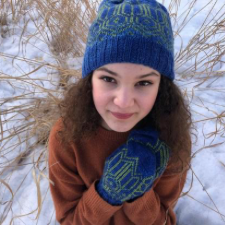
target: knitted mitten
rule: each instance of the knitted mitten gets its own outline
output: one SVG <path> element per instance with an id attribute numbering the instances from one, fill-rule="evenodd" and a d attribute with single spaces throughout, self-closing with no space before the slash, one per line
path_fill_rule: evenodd
<path id="1" fill-rule="evenodd" d="M 106 159 L 103 174 L 96 188 L 100 196 L 109 203 L 113 205 L 121 205 L 125 201 L 135 199 L 142 195 L 152 187 L 154 180 L 160 176 L 166 168 L 170 153 L 168 146 L 163 142 L 158 139 L 158 133 L 149 127 L 148 130 L 132 130 L 126 143 L 116 150 Z"/>

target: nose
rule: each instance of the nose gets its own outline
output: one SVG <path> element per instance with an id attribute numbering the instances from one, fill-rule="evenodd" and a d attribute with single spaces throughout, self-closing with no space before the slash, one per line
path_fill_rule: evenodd
<path id="1" fill-rule="evenodd" d="M 128 108 L 133 106 L 135 101 L 134 96 L 134 95 L 133 91 L 128 88 L 124 87 L 121 87 L 120 89 L 116 91 L 114 99 L 114 104 L 119 107 L 122 108 Z"/>

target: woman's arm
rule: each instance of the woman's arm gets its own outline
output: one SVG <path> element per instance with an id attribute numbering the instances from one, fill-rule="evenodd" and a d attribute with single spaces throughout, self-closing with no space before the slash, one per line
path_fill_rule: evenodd
<path id="1" fill-rule="evenodd" d="M 130 203 L 126 202 L 123 207 L 123 209 L 128 218 L 135 224 L 138 225 L 172 225 L 176 224 L 176 218 L 174 213 L 173 208 L 177 201 L 183 188 L 186 179 L 187 171 L 178 174 L 172 173 L 170 174 L 165 172 L 162 177 L 157 180 L 156 181 L 152 189 L 144 194 L 142 197 Z"/>
<path id="2" fill-rule="evenodd" d="M 57 129 L 56 125 L 52 130 L 49 139 L 49 178 L 54 184 L 50 184 L 50 189 L 56 212 L 56 219 L 62 224 L 70 225 L 68 224 L 85 225 L 90 224 L 94 225 L 98 224 L 102 224 L 110 218 L 114 213 L 122 207 L 120 206 L 112 206 L 103 200 L 98 194 L 95 189 L 95 182 L 87 189 L 83 181 L 79 175 L 76 168 L 76 164 L 75 155 L 71 149 L 63 149 L 56 137 Z"/>

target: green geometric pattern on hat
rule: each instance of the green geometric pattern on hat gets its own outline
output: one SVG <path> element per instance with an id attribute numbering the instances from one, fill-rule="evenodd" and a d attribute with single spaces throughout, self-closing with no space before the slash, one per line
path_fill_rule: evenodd
<path id="1" fill-rule="evenodd" d="M 153 38 L 155 42 L 165 47 L 168 51 L 173 52 L 173 35 L 171 31 L 171 26 L 168 13 L 161 4 L 159 4 L 155 1 L 138 1 L 140 0 L 132 1 L 127 0 L 125 1 L 118 1 L 118 3 L 123 2 L 122 4 L 113 4 L 112 6 L 112 1 L 103 1 L 99 9 L 97 18 L 93 23 L 90 32 L 87 43 L 88 46 L 92 46 L 96 41 L 100 42 L 107 38 L 112 38 L 120 35 L 139 36 L 139 35 L 148 38 Z"/>

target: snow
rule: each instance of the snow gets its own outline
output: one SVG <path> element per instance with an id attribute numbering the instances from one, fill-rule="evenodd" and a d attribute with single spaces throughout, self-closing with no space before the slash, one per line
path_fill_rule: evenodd
<path id="1" fill-rule="evenodd" d="M 196 130 L 193 135 L 193 158 L 183 193 L 189 191 L 187 195 L 180 198 L 175 208 L 178 225 L 197 225 L 201 224 L 208 225 L 220 225 L 225 224 L 225 197 L 224 193 L 225 177 L 225 156 L 224 151 L 225 143 L 225 92 L 224 88 L 225 78 L 224 73 L 220 76 L 212 76 L 199 86 L 199 78 L 177 76 L 176 83 L 187 93 L 190 103 Z M 43 97 L 42 88 L 55 91 L 60 78 L 52 67 L 48 67 L 47 63 L 57 65 L 56 61 L 47 45 L 46 41 L 42 35 L 31 36 L 38 31 L 33 21 L 29 19 L 29 13 L 25 13 L 18 23 L 9 25 L 9 31 L 5 36 L 0 38 L 0 111 L 21 105 L 27 101 L 29 108 L 28 100 L 19 99 L 15 102 L 9 101 L 12 97 L 26 94 L 31 97 Z M 12 220 L 14 224 L 56 224 L 54 208 L 49 189 L 48 179 L 43 174 L 47 172 L 46 162 L 40 163 L 38 168 L 33 165 L 33 161 L 37 160 L 39 153 L 44 150 L 46 146 L 40 145 L 34 149 L 31 157 L 27 157 L 19 167 L 3 168 L 6 164 L 20 153 L 25 151 L 26 147 L 36 141 L 35 136 L 27 143 L 19 144 L 13 152 L 13 145 L 24 141 L 25 137 L 21 134 L 11 139 L 10 143 L 0 142 L 0 163 L 1 179 L 9 184 L 14 194 L 13 200 L 9 189 L 0 181 L 0 224 L 5 215 L 4 225 L 8 225 Z M 188 19 L 189 21 L 181 33 L 183 48 L 189 44 L 189 40 L 197 33 L 213 4 L 216 4 L 213 10 L 209 15 L 207 22 L 214 17 L 220 18 L 224 12 L 223 0 L 211 1 L 208 6 L 206 0 L 198 0 L 190 12 Z M 1 116 L 1 121 L 11 120 L 3 124 L 4 136 L 10 135 L 10 129 L 18 126 L 18 121 L 26 116 L 17 112 Z M 43 204 L 38 219 L 34 220 L 38 213 L 38 200 L 34 174 L 39 178 Z M 188 9 L 189 1 L 183 0 L 180 4 L 177 17 L 180 21 L 184 20 L 184 12 Z M 80 68 L 82 58 L 74 59 L 68 58 L 68 63 L 71 68 Z M 26 74 L 34 70 L 43 63 L 47 64 L 29 75 L 30 80 L 28 84 L 22 80 L 16 80 L 17 77 L 21 78 Z M 189 59 L 185 64 L 177 69 L 178 74 L 190 68 L 194 61 Z M 220 62 L 214 67 L 214 71 L 225 72 L 225 64 Z M 175 54 L 179 51 L 181 44 L 181 38 L 176 35 L 175 44 Z M 27 28 L 20 43 L 22 29 L 27 21 Z M 174 30 L 178 29 L 178 24 L 174 19 L 173 24 Z M 205 4 L 206 6 L 198 15 L 194 16 Z M 11 77 L 10 84 L 8 79 L 3 79 L 7 75 Z M 221 119 L 209 119 L 217 116 L 221 115 Z M 176 8 L 171 8 L 170 14 L 175 12 Z M 36 21 L 42 20 L 35 14 Z M 2 104 L 4 99 L 9 99 L 7 103 Z M 169 8 L 169 0 L 164 5 Z M 225 55 L 220 60 L 225 62 Z M 8 210 L 11 204 L 12 199 L 12 210 Z M 214 38 L 222 38 L 219 34 Z M 216 42 L 212 39 L 208 43 Z M 218 135 L 213 135 L 216 130 Z M 199 40 L 197 35 L 196 42 Z M 45 32 L 50 35 L 47 30 Z"/>

